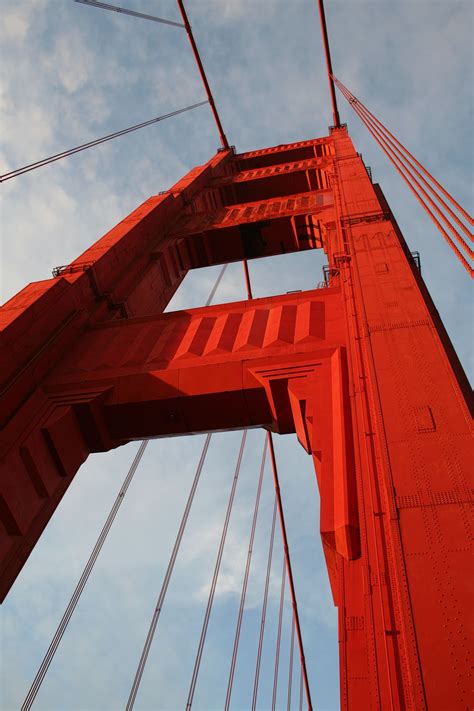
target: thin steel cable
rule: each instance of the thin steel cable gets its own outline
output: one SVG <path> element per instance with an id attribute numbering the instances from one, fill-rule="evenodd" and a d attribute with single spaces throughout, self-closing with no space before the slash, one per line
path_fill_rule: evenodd
<path id="1" fill-rule="evenodd" d="M 151 647 L 158 622 L 164 602 L 184 534 L 197 487 L 202 471 L 210 442 L 213 434 L 209 433 L 206 437 L 188 498 L 165 574 L 149 627 L 127 703 L 126 711 L 131 711 L 134 705 Z M 224 264 L 221 269 L 206 301 L 206 307 L 211 304 L 228 265 Z"/>
<path id="2" fill-rule="evenodd" d="M 75 0 L 75 2 L 89 6 L 112 11 L 118 13 L 152 21 L 159 23 L 181 28 L 185 28 L 184 24 L 158 17 L 138 12 L 106 3 L 95 0 Z"/>
<path id="3" fill-rule="evenodd" d="M 270 458 L 272 469 L 276 499 L 280 521 L 280 527 L 282 535 L 286 566 L 293 610 L 297 638 L 301 664 L 303 671 L 304 680 L 308 709 L 312 711 L 312 703 L 306 664 L 300 623 L 295 590 L 287 535 L 280 489 L 278 472 L 272 436 L 269 431 L 268 434 Z"/>
<path id="4" fill-rule="evenodd" d="M 256 495 L 254 511 L 249 542 L 247 559 L 243 582 L 238 615 L 231 662 L 225 704 L 225 711 L 229 709 L 232 691 L 240 637 L 242 621 L 244 610 L 249 576 L 256 528 L 258 516 L 260 500 L 268 446 L 267 438 L 265 437 Z"/>
<path id="5" fill-rule="evenodd" d="M 50 665 L 77 605 L 103 545 L 123 501 L 149 441 L 148 439 L 142 441 L 128 472 L 124 480 L 114 503 L 81 576 L 46 653 L 20 711 L 30 710 Z M 226 263 L 221 269 L 214 286 L 210 293 L 206 302 L 206 306 L 210 305 L 216 292 L 218 286 L 227 267 Z"/>
<path id="6" fill-rule="evenodd" d="M 286 574 L 286 566 L 285 559 L 283 556 L 283 563 L 281 584 L 280 597 L 279 612 L 277 636 L 275 660 L 274 673 L 272 700 L 272 711 L 275 711 L 276 707 L 278 682 L 279 666 L 281 640 L 282 624 L 285 592 Z"/>
<path id="7" fill-rule="evenodd" d="M 126 711 L 131 711 L 134 705 L 155 633 L 158 622 L 165 599 L 169 584 L 185 530 L 191 508 L 204 464 L 208 448 L 212 437 L 212 433 L 208 433 L 206 437 L 204 445 L 194 478 L 174 545 L 157 601 L 142 652 L 126 706 Z"/>
<path id="8" fill-rule="evenodd" d="M 0 182 L 4 182 L 13 178 L 67 157 L 74 154 L 121 136 L 145 127 L 154 124 L 204 105 L 208 103 L 207 100 L 183 108 L 124 129 L 64 151 L 14 170 L 0 176 Z"/>
<path id="9" fill-rule="evenodd" d="M 341 92 L 343 88 L 361 105 L 374 120 L 393 140 L 408 157 L 423 172 L 451 203 L 464 217 L 472 226 L 474 223 L 474 219 L 432 175 L 424 167 L 413 155 L 375 116 L 364 104 L 353 95 L 351 93 L 334 75 L 333 78 Z"/>
<path id="10" fill-rule="evenodd" d="M 242 439 L 238 456 L 228 504 L 221 538 L 206 609 L 191 680 L 186 707 L 187 711 L 191 709 L 193 700 L 205 642 L 210 617 L 221 564 L 230 519 L 232 511 L 234 498 L 239 476 L 243 454 L 247 436 L 247 430 L 243 430 Z"/>
<path id="11" fill-rule="evenodd" d="M 472 276 L 473 271 L 466 258 L 460 251 L 434 214 L 412 184 L 409 177 L 408 178 L 403 169 L 403 164 L 396 157 L 391 149 L 383 140 L 380 136 L 380 133 L 368 123 L 360 112 L 357 106 L 352 103 L 346 95 L 349 102 L 361 120 L 385 153 L 397 171 L 404 180 L 408 186 L 439 230 L 468 273 Z M 417 180 L 411 176 L 414 182 Z"/>
<path id="12" fill-rule="evenodd" d="M 218 275 L 215 283 L 210 293 L 207 301 L 205 305 L 209 306 L 213 300 L 213 299 L 228 265 L 224 264 L 221 269 Z"/>
<path id="13" fill-rule="evenodd" d="M 271 462 L 274 484 L 276 501 L 275 502 L 278 509 L 285 559 L 294 617 L 301 665 L 303 673 L 305 690 L 308 709 L 312 711 L 312 705 L 310 688 L 305 659 L 303 642 L 300 624 L 290 556 L 280 490 L 278 473 L 272 436 L 271 432 L 267 432 L 267 437 L 269 444 Z M 249 299 L 253 299 L 248 268 L 244 260 L 244 273 L 246 281 L 247 293 Z M 256 701 L 254 692 L 254 702 Z"/>
<path id="14" fill-rule="evenodd" d="M 265 628 L 267 606 L 269 585 L 273 551 L 277 506 L 276 501 L 275 501 L 273 509 L 272 523 L 269 546 L 268 555 L 266 576 L 264 594 L 261 617 L 260 630 L 257 654 L 252 703 L 252 711 L 255 711 L 257 699 L 260 674 L 261 660 Z"/>
<path id="15" fill-rule="evenodd" d="M 303 672 L 301 667 L 300 670 L 300 682 L 299 703 L 299 711 L 303 711 Z"/>
<path id="16" fill-rule="evenodd" d="M 291 641 L 290 648 L 289 670 L 288 685 L 287 710 L 287 711 L 291 711 L 292 682 L 293 680 L 293 660 L 294 648 L 295 626 L 294 618 L 293 616 L 292 621 Z"/>
<path id="17" fill-rule="evenodd" d="M 76 587 L 40 666 L 28 693 L 21 707 L 22 711 L 30 710 L 38 692 L 71 618 L 94 566 L 100 552 L 122 503 L 149 441 L 145 439 L 140 445 L 113 505 Z"/>
<path id="18" fill-rule="evenodd" d="M 392 163 L 395 161 L 406 171 L 419 190 L 428 201 L 431 206 L 442 220 L 462 247 L 466 250 L 471 258 L 474 256 L 474 252 L 457 231 L 438 206 L 423 188 L 413 174 L 413 172 L 417 174 L 422 181 L 461 227 L 467 236 L 472 239 L 471 233 L 434 190 L 415 167 L 411 164 L 390 138 L 385 135 L 377 126 L 371 117 L 364 113 L 364 108 L 357 99 L 343 89 L 339 88 L 343 94 L 367 128 L 372 127 L 375 132 L 383 142 L 393 158 L 393 160 L 389 157 Z"/>

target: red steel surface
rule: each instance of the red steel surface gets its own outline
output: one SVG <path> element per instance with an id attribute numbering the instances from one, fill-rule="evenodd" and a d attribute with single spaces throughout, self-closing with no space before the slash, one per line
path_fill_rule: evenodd
<path id="1" fill-rule="evenodd" d="M 334 600 L 339 612 L 341 703 L 343 709 L 465 709 L 470 707 L 468 646 L 470 597 L 467 555 L 471 532 L 468 514 L 472 422 L 467 405 L 470 389 L 435 308 L 379 187 L 372 183 L 344 128 L 337 128 L 329 137 L 237 155 L 225 150 L 189 174 L 164 195 L 152 197 L 53 279 L 29 285 L 1 309 L 2 383 L 0 498 L 0 592 L 4 597 L 77 470 L 90 452 L 107 450 L 137 438 L 256 426 L 278 433 L 294 432 L 314 462 L 321 499 L 320 528 Z M 325 248 L 330 268 L 330 287 L 301 293 L 161 314 L 189 268 L 319 247 Z"/>

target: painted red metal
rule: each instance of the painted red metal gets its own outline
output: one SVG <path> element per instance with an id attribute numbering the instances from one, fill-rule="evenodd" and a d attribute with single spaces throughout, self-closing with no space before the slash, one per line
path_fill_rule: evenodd
<path id="1" fill-rule="evenodd" d="M 183 0 L 177 0 L 177 2 L 190 43 L 199 73 L 205 89 L 215 122 L 218 130 L 221 143 L 224 149 L 229 149 L 229 144 L 223 129 L 221 122 L 207 78 L 194 37 L 183 2 Z"/>
<path id="2" fill-rule="evenodd" d="M 343 127 L 325 138 L 238 155 L 226 150 L 193 171 L 163 196 L 154 196 L 53 279 L 30 285 L 2 308 L 2 423 L 0 485 L 1 593 L 4 597 L 78 468 L 90 452 L 111 449 L 132 439 L 261 425 L 276 433 L 294 432 L 314 461 L 321 498 L 321 534 L 333 595 L 338 608 L 342 709 L 462 709 L 469 708 L 468 621 L 471 598 L 466 555 L 471 531 L 467 512 L 472 451 L 472 422 L 468 408 L 469 386 L 421 277 L 379 187 L 373 184 Z M 325 248 L 329 262 L 330 288 L 165 314 L 160 314 L 189 268 L 319 247 Z"/>
<path id="3" fill-rule="evenodd" d="M 333 114 L 333 121 L 336 128 L 340 128 L 340 121 L 335 90 L 333 77 L 331 56 L 330 52 L 324 6 L 323 0 L 318 0 L 318 5 L 323 42 L 328 78 Z"/>

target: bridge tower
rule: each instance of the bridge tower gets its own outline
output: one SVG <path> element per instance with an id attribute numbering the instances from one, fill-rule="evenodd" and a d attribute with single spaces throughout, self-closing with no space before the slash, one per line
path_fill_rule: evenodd
<path id="1" fill-rule="evenodd" d="M 238 154 L 232 148 L 219 150 L 205 165 L 195 168 L 167 192 L 150 198 L 73 262 L 56 270 L 52 279 L 30 284 L 1 309 L 2 434 L 0 455 L 1 595 L 3 600 L 79 467 L 91 452 L 110 450 L 133 439 L 256 426 L 278 433 L 294 433 L 313 461 L 321 500 L 320 529 L 334 601 L 339 611 L 341 703 L 343 709 L 468 709 L 466 620 L 469 603 L 466 555 L 470 534 L 468 514 L 468 459 L 471 430 L 468 383 L 413 258 L 379 186 L 373 184 L 343 125 L 323 138 Z M 318 248 L 327 254 L 326 286 L 311 291 L 163 314 L 164 309 L 189 269 Z"/>

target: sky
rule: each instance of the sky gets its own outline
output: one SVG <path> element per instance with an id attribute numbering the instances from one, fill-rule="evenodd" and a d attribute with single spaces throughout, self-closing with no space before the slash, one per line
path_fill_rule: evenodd
<path id="1" fill-rule="evenodd" d="M 2 0 L 0 125 L 2 137 L 0 173 L 108 133 L 202 100 L 204 95 L 184 31 L 80 5 L 70 0 Z M 473 5 L 470 1 L 326 0 L 326 10 L 335 74 L 367 105 L 468 210 L 472 211 L 473 157 Z M 124 707 L 205 436 L 152 440 L 36 701 L 35 709 L 110 711 Z M 206 106 L 2 184 L 1 301 L 7 300 L 27 283 L 49 277 L 53 267 L 66 264 L 151 195 L 167 188 L 194 166 L 207 161 L 219 145 L 210 111 Z M 227 136 L 238 152 L 326 135 L 331 115 L 315 0 L 187 0 L 189 16 Z M 109 453 L 92 455 L 82 467 L 1 608 L 0 708 L 8 710 L 20 707 L 139 444 L 133 443 Z M 136 703 L 136 709 L 184 709 L 241 433 L 215 433 Z M 291 434 L 275 440 L 307 660 L 315 709 L 334 711 L 338 708 L 337 611 L 333 608 L 318 533 L 318 494 L 311 461 Z M 340 96 L 339 107 L 354 142 L 381 185 L 411 249 L 420 251 L 423 276 L 465 369 L 472 380 L 472 296 L 468 276 L 359 120 Z M 208 711 L 223 707 L 264 434 L 256 429 L 249 434 L 193 708 Z M 247 710 L 251 699 L 273 500 L 270 472 L 267 467 L 235 680 L 232 708 Z M 255 297 L 314 287 L 322 278 L 323 252 L 255 260 L 249 265 Z M 258 706 L 270 708 L 282 558 L 281 540 L 276 536 Z M 172 310 L 203 305 L 220 268 L 212 268 L 190 273 L 168 308 Z M 285 603 L 278 708 L 286 708 L 292 611 Z M 241 266 L 231 265 L 216 295 L 215 304 L 245 298 Z M 175 0 L 119 0 L 129 8 L 179 21 Z M 295 656 L 293 707 L 298 708 L 299 666 Z"/>

